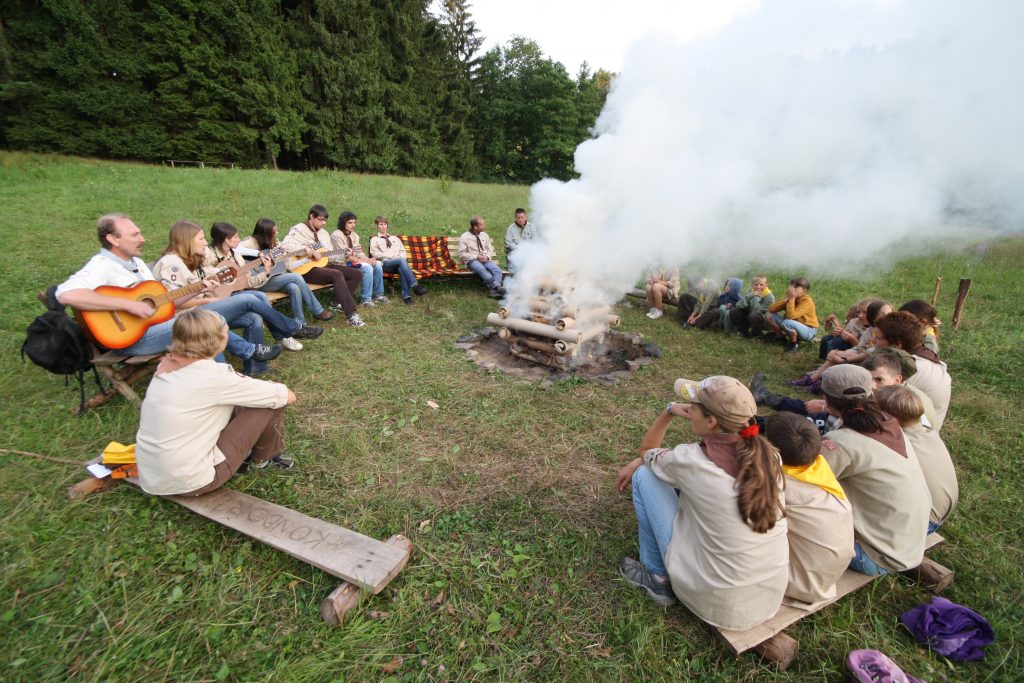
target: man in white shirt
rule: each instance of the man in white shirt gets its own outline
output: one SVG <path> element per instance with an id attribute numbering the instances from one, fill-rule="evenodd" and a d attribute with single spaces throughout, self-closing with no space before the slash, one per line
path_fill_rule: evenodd
<path id="1" fill-rule="evenodd" d="M 505 238 L 505 248 L 506 262 L 511 272 L 515 270 L 510 255 L 522 243 L 536 238 L 536 230 L 532 223 L 528 222 L 527 214 L 523 208 L 516 208 L 514 222 L 508 226 Z"/>

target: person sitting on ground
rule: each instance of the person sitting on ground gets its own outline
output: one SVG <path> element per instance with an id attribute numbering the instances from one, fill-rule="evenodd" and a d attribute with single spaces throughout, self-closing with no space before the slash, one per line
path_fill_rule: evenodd
<path id="1" fill-rule="evenodd" d="M 769 315 L 766 319 L 766 323 L 771 333 L 787 342 L 785 352 L 797 352 L 800 340 L 807 341 L 813 340 L 817 334 L 818 322 L 815 305 L 809 294 L 810 282 L 805 277 L 794 277 L 790 282 L 785 297 L 769 306 Z"/>
<path id="2" fill-rule="evenodd" d="M 688 277 L 688 290 L 678 298 L 677 311 L 677 320 L 684 328 L 693 327 L 700 318 L 715 306 L 721 291 L 717 283 L 712 279 L 705 277 Z"/>
<path id="3" fill-rule="evenodd" d="M 933 402 L 936 422 L 932 426 L 937 430 L 941 430 L 950 404 L 951 396 L 951 378 L 945 365 L 935 353 L 925 348 L 923 344 L 924 331 L 922 322 L 913 314 L 905 311 L 897 311 L 879 319 L 876 324 L 879 335 L 876 340 L 876 346 L 888 346 L 903 350 L 911 354 L 916 362 L 917 371 L 914 376 L 906 379 L 907 385 L 921 390 Z"/>
<path id="4" fill-rule="evenodd" d="M 814 393 L 820 393 L 821 374 L 830 367 L 841 364 L 860 364 L 874 347 L 877 336 L 874 326 L 877 319 L 892 312 L 893 308 L 888 302 L 881 300 L 871 300 L 864 309 L 864 327 L 857 345 L 847 350 L 833 350 L 828 353 L 824 361 L 812 373 L 806 373 L 800 378 L 786 383 L 795 386 L 801 386 Z"/>
<path id="5" fill-rule="evenodd" d="M 387 218 L 383 215 L 375 217 L 375 226 L 377 230 L 377 234 L 371 237 L 369 245 L 371 255 L 381 262 L 383 272 L 390 273 L 397 273 L 399 277 L 403 302 L 407 304 L 412 304 L 412 293 L 421 296 L 428 293 L 427 288 L 418 282 L 409 265 L 405 246 L 401 239 L 389 234 L 389 224 Z"/>
<path id="6" fill-rule="evenodd" d="M 816 425 L 822 435 L 840 426 L 840 420 L 827 414 L 824 399 L 803 400 L 769 392 L 764 382 L 764 373 L 758 372 L 753 377 L 750 384 L 750 389 L 758 405 L 768 407 L 779 412 L 789 412 L 806 417 Z M 886 347 L 875 349 L 861 365 L 871 373 L 873 390 L 892 385 L 903 385 L 904 379 L 912 376 L 916 371 L 916 362 L 912 356 L 901 350 Z M 922 423 L 930 427 L 935 424 L 934 408 L 926 395 L 915 387 L 907 387 L 917 394 L 923 405 L 925 413 L 922 417 Z M 760 425 L 763 418 L 757 417 Z"/>
<path id="7" fill-rule="evenodd" d="M 717 300 L 709 310 L 697 318 L 693 325 L 698 329 L 706 330 L 718 324 L 724 319 L 728 317 L 728 313 L 741 298 L 742 282 L 739 278 L 729 278 Z"/>
<path id="8" fill-rule="evenodd" d="M 775 296 L 769 288 L 767 277 L 763 275 L 756 275 L 751 280 L 751 287 L 740 299 L 729 312 L 728 319 L 723 321 L 723 328 L 726 333 L 731 333 L 735 327 L 744 337 L 759 337 L 763 334 L 765 326 L 765 317 L 771 304 L 775 302 Z"/>
<path id="9" fill-rule="evenodd" d="M 879 388 L 875 393 L 880 408 L 896 418 L 900 423 L 906 436 L 913 447 L 929 490 L 931 504 L 928 533 L 936 531 L 956 506 L 959 492 L 957 475 L 949 451 L 937 431 L 922 424 L 924 406 L 918 394 L 909 387 L 896 385 Z"/>
<path id="10" fill-rule="evenodd" d="M 338 229 L 331 233 L 331 240 L 334 250 L 342 250 L 347 249 L 349 253 L 349 260 L 347 265 L 360 269 L 362 273 L 361 294 L 361 306 L 372 307 L 377 304 L 385 304 L 390 301 L 384 294 L 383 271 L 382 264 L 375 258 L 366 255 L 361 245 L 359 236 L 355 231 L 357 223 L 357 217 L 352 211 L 345 211 L 338 218 Z"/>
<path id="11" fill-rule="evenodd" d="M 525 209 L 521 208 L 516 208 L 514 214 L 514 222 L 508 226 L 505 237 L 505 245 L 504 245 L 506 260 L 510 271 L 514 273 L 514 266 L 511 256 L 512 252 L 523 243 L 530 241 L 536 238 L 536 230 L 533 224 L 528 221 Z"/>
<path id="12" fill-rule="evenodd" d="M 854 555 L 854 534 L 852 509 L 845 493 L 821 453 L 821 435 L 812 422 L 793 413 L 778 413 L 768 417 L 765 436 L 780 451 L 785 477 L 785 508 L 788 527 L 789 561 L 789 580 L 785 598 L 797 601 L 800 608 L 813 609 L 836 596 L 836 582 L 846 569 Z"/>
<path id="13" fill-rule="evenodd" d="M 917 299 L 906 302 L 898 310 L 909 312 L 913 314 L 921 321 L 925 328 L 923 346 L 937 355 L 939 354 L 938 330 L 941 323 L 937 317 L 937 312 L 934 306 L 923 300 Z"/>
<path id="14" fill-rule="evenodd" d="M 846 313 L 845 322 L 841 325 L 836 314 L 828 314 L 825 323 L 828 333 L 823 336 L 819 345 L 819 360 L 825 360 L 829 352 L 846 350 L 852 348 L 860 343 L 861 338 L 868 326 L 866 319 L 867 308 L 875 299 L 865 299 L 851 306 Z"/>
<path id="15" fill-rule="evenodd" d="M 648 429 L 640 445 L 640 456 L 619 470 L 615 484 L 620 492 L 632 484 L 634 506 L 639 526 L 640 561 L 624 557 L 618 569 L 630 584 L 644 589 L 653 601 L 666 607 L 680 600 L 702 620 L 720 628 L 747 629 L 775 615 L 788 583 L 786 520 L 783 514 L 782 472 L 778 454 L 753 423 L 757 408 L 747 388 L 731 377 L 713 376 L 696 385 L 685 380 L 677 380 L 677 393 L 684 392 L 689 403 L 669 403 Z M 686 417 L 699 441 L 669 449 L 660 447 L 673 416 Z"/>
<path id="16" fill-rule="evenodd" d="M 243 338 L 255 345 L 263 342 L 263 322 L 267 324 L 272 336 L 287 348 L 292 348 L 295 338 L 311 339 L 319 337 L 323 331 L 322 327 L 304 326 L 289 318 L 273 308 L 261 292 L 243 291 L 226 298 L 218 298 L 211 291 L 179 305 L 178 310 L 201 305 L 211 306 L 227 320 L 230 327 L 243 328 Z M 161 257 L 153 266 L 153 274 L 169 292 L 202 281 L 206 278 L 205 264 L 207 244 L 202 227 L 187 221 L 179 221 L 171 226 L 167 245 Z M 245 373 L 254 376 L 266 373 L 269 369 L 250 358 L 243 362 Z"/>
<path id="17" fill-rule="evenodd" d="M 362 269 L 345 266 L 345 256 L 333 256 L 328 258 L 328 264 L 324 266 L 315 266 L 301 276 L 310 284 L 324 284 L 332 286 L 332 298 L 331 309 L 344 312 L 349 326 L 358 328 L 366 325 L 356 310 L 356 304 L 353 297 L 358 292 L 362 279 Z M 292 226 L 280 246 L 290 253 L 302 249 L 307 249 L 307 258 L 319 260 L 318 252 L 322 250 L 330 251 L 331 242 L 330 237 L 325 228 L 328 217 L 327 209 L 322 205 L 316 204 L 309 208 L 306 221 Z"/>
<path id="18" fill-rule="evenodd" d="M 457 249 L 457 259 L 477 275 L 488 289 L 488 297 L 496 299 L 500 299 L 505 295 L 505 291 L 502 287 L 502 269 L 494 262 L 495 250 L 492 242 L 486 231 L 486 223 L 483 217 L 475 216 L 469 221 L 470 229 L 460 236 Z"/>
<path id="19" fill-rule="evenodd" d="M 136 448 L 139 485 L 150 494 L 198 496 L 220 488 L 246 461 L 256 468 L 263 468 L 270 464 L 283 468 L 291 467 L 292 461 L 284 456 L 284 407 L 296 401 L 296 395 L 285 385 L 254 379 L 238 374 L 229 366 L 215 362 L 214 357 L 223 352 L 227 343 L 228 327 L 221 315 L 202 308 L 192 308 L 179 315 L 173 323 L 171 344 L 155 373 L 142 403 Z"/>
<path id="20" fill-rule="evenodd" d="M 111 213 L 100 217 L 97 222 L 97 235 L 102 248 L 89 262 L 56 289 L 56 297 L 61 304 L 85 311 L 120 311 L 143 320 L 153 317 L 154 307 L 147 301 L 102 294 L 94 290 L 102 286 L 132 288 L 143 282 L 156 279 L 146 263 L 140 258 L 145 240 L 139 228 L 127 214 Z M 171 342 L 173 319 L 148 326 L 140 339 L 128 346 L 114 350 L 116 354 L 127 356 L 143 356 L 163 353 Z M 229 331 L 227 351 L 247 362 L 251 369 L 265 371 L 267 361 L 272 360 L 281 353 L 281 346 L 250 342 Z M 251 309 L 252 299 L 245 297 L 205 305 L 233 318 Z M 186 305 L 194 298 L 211 291 L 216 283 L 208 280 L 204 289 L 175 301 L 177 308 Z"/>
<path id="21" fill-rule="evenodd" d="M 211 244 L 207 246 L 204 266 L 207 270 L 216 268 L 225 263 L 241 266 L 247 265 L 245 255 L 257 258 L 262 261 L 259 272 L 250 272 L 248 276 L 248 289 L 258 290 L 261 294 L 266 291 L 289 291 L 291 296 L 293 319 L 301 326 L 307 325 L 303 311 L 303 302 L 306 297 L 310 301 L 310 312 L 321 320 L 325 311 L 312 295 L 304 280 L 294 273 L 283 273 L 270 276 L 269 272 L 273 266 L 273 261 L 259 250 L 240 246 L 241 242 L 237 228 L 228 222 L 216 222 L 211 227 Z M 292 351 L 300 351 L 304 346 L 292 337 L 281 339 L 282 347 Z"/>
<path id="22" fill-rule="evenodd" d="M 680 276 L 678 268 L 653 268 L 648 271 L 645 281 L 645 287 L 649 309 L 646 315 L 649 319 L 658 319 L 664 315 L 663 307 L 665 299 L 678 297 L 680 285 Z"/>
<path id="23" fill-rule="evenodd" d="M 842 426 L 825 435 L 823 454 L 851 502 L 854 518 L 855 554 L 849 568 L 868 575 L 877 575 L 916 568 L 923 560 L 931 502 L 928 488 L 913 448 L 909 443 L 896 419 L 880 410 L 872 394 L 872 374 L 858 365 L 843 365 L 830 368 L 823 374 L 822 387 L 828 413 L 842 419 Z"/>
<path id="24" fill-rule="evenodd" d="M 288 271 L 267 276 L 266 272 L 256 275 L 254 287 L 263 292 L 283 292 L 288 295 L 294 319 L 302 325 L 306 324 L 304 309 L 308 311 L 316 320 L 327 321 L 334 317 L 334 313 L 324 309 L 303 278 L 298 274 Z M 268 218 L 261 218 L 256 222 L 252 235 L 240 241 L 234 249 L 235 259 L 240 255 L 244 258 L 255 256 L 260 252 L 278 248 L 278 228 L 276 223 Z M 215 228 L 211 228 L 211 237 L 216 246 L 217 239 Z"/>

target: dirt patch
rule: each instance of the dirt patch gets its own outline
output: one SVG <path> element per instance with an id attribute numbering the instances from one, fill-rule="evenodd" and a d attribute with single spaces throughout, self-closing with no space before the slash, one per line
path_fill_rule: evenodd
<path id="1" fill-rule="evenodd" d="M 641 334 L 609 331 L 600 342 L 595 342 L 580 350 L 579 355 L 562 366 L 530 361 L 512 354 L 508 341 L 499 338 L 494 328 L 486 327 L 458 339 L 455 346 L 466 351 L 467 357 L 483 369 L 495 370 L 549 384 L 574 378 L 579 378 L 606 384 L 614 384 L 633 375 L 638 367 L 649 364 L 661 355 L 660 348 L 656 344 L 646 341 Z"/>

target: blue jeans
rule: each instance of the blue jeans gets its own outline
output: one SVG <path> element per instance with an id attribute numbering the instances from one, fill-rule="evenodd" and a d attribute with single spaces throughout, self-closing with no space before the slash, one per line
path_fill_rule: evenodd
<path id="1" fill-rule="evenodd" d="M 467 267 L 479 277 L 489 289 L 497 288 L 501 286 L 502 282 L 502 269 L 492 260 L 484 262 L 475 259 L 467 263 Z"/>
<path id="2" fill-rule="evenodd" d="M 398 273 L 400 279 L 402 295 L 403 300 L 411 297 L 411 289 L 417 285 L 418 283 L 408 264 L 407 260 L 403 258 L 396 258 L 386 260 L 381 264 L 383 272 L 392 273 Z M 364 283 L 365 281 L 365 271 L 364 273 Z"/>
<path id="3" fill-rule="evenodd" d="M 771 313 L 771 318 L 785 330 L 795 331 L 799 340 L 808 341 L 813 340 L 817 333 L 817 328 L 812 328 L 796 321 L 787 319 L 776 313 Z"/>
<path id="4" fill-rule="evenodd" d="M 361 291 L 361 299 L 363 303 L 371 301 L 371 298 L 377 298 L 383 295 L 384 291 L 383 278 L 383 268 L 379 260 L 374 266 L 364 262 L 360 262 L 358 266 L 362 272 Z"/>
<path id="5" fill-rule="evenodd" d="M 642 564 L 655 575 L 664 576 L 668 574 L 664 561 L 672 536 L 674 519 L 678 508 L 678 495 L 675 489 L 658 478 L 647 465 L 637 468 L 632 478 L 633 501 L 639 529 L 639 558 Z"/>
<path id="6" fill-rule="evenodd" d="M 865 553 L 859 541 L 855 541 L 855 554 L 849 565 L 849 569 L 871 576 L 880 576 L 890 573 L 890 570 L 878 565 Z"/>
<path id="7" fill-rule="evenodd" d="M 829 352 L 834 350 L 839 351 L 851 349 L 852 345 L 840 336 L 834 336 L 830 334 L 822 337 L 819 347 L 819 360 L 825 360 Z"/>
<path id="8" fill-rule="evenodd" d="M 260 289 L 264 291 L 277 292 L 284 292 L 288 294 L 294 320 L 301 325 L 305 325 L 304 308 L 308 310 L 313 317 L 318 316 L 325 310 L 313 294 L 303 278 L 298 274 L 289 272 L 272 276 Z"/>

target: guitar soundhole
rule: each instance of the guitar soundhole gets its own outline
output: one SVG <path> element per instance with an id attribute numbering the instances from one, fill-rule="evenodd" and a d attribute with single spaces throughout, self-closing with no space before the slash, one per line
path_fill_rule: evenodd
<path id="1" fill-rule="evenodd" d="M 158 306 L 154 299 L 147 297 L 142 297 L 138 300 L 147 303 L 153 308 L 154 312 L 158 309 Z"/>

